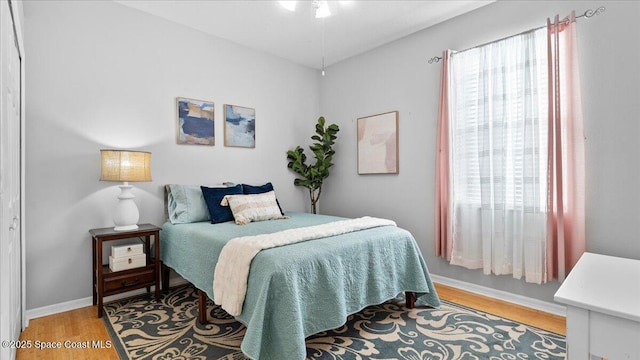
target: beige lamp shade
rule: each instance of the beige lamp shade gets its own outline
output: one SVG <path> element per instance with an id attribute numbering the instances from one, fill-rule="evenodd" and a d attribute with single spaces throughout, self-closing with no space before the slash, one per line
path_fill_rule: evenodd
<path id="1" fill-rule="evenodd" d="M 118 150 L 102 149 L 101 151 L 101 181 L 136 182 L 142 182 L 151 181 L 151 152 L 136 151 Z"/>

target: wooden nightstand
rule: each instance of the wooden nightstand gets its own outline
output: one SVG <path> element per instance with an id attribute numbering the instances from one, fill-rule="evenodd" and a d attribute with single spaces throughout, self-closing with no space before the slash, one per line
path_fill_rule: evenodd
<path id="1" fill-rule="evenodd" d="M 159 236 L 160 228 L 151 224 L 141 224 L 138 229 L 127 231 L 115 231 L 113 227 L 107 228 L 93 229 L 89 231 L 92 237 L 93 273 L 93 304 L 98 306 L 98 318 L 103 316 L 103 297 L 146 287 L 150 293 L 150 286 L 154 285 L 156 301 L 160 299 L 160 245 Z M 103 243 L 109 241 L 130 238 L 138 238 L 143 241 L 146 258 L 146 266 L 114 272 L 110 270 L 109 266 L 102 264 Z M 154 237 L 154 259 L 151 258 L 151 237 Z"/>

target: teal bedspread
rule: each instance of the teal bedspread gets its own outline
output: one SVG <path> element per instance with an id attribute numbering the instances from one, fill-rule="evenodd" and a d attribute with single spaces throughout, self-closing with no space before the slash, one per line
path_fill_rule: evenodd
<path id="1" fill-rule="evenodd" d="M 428 270 L 412 235 L 401 228 L 386 226 L 336 236 L 308 241 L 261 251 L 252 262 L 243 312 L 235 318 L 248 326 L 241 347 L 245 354 L 254 359 L 304 359 L 306 355 L 305 340 L 307 336 L 343 325 L 348 315 L 359 311 L 367 306 L 381 303 L 404 291 L 418 292 L 418 303 L 439 307 L 440 302 L 429 276 Z M 300 213 L 287 213 L 290 219 L 255 222 L 240 226 L 230 222 L 213 225 L 206 222 L 173 225 L 168 222 L 164 224 L 160 236 L 161 244 L 161 260 L 184 278 L 213 298 L 213 273 L 220 251 L 226 242 L 235 237 L 280 231 L 292 228 L 315 225 L 343 219 L 338 217 Z"/>

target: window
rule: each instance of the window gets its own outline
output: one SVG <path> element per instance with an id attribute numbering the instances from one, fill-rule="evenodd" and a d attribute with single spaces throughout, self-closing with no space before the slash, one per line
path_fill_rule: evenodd
<path id="1" fill-rule="evenodd" d="M 482 268 L 485 274 L 513 274 L 513 278 L 525 277 L 526 281 L 540 283 L 556 278 L 561 282 L 585 250 L 585 165 L 584 150 L 585 142 L 582 117 L 575 12 L 561 20 L 557 14 L 552 22 L 548 17 L 546 29 L 534 30 L 458 53 L 447 50 L 444 55 L 438 119 L 436 175 L 435 252 L 452 263 L 474 269 Z"/>
<path id="2" fill-rule="evenodd" d="M 540 29 L 452 55 L 450 67 L 449 99 L 450 119 L 450 162 L 453 233 L 452 263 L 472 268 L 484 268 L 485 273 L 513 274 L 517 279 L 524 275 L 527 281 L 542 282 L 544 268 L 546 232 L 548 158 L 548 91 L 546 29 Z"/>

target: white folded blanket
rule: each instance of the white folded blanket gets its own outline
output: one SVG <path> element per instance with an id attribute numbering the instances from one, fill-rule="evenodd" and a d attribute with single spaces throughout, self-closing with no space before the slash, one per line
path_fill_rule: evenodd
<path id="1" fill-rule="evenodd" d="M 213 286 L 214 302 L 219 305 L 233 317 L 241 314 L 246 293 L 249 271 L 252 260 L 261 250 L 313 239 L 322 238 L 380 226 L 396 226 L 395 222 L 390 220 L 370 217 L 363 217 L 354 219 L 342 220 L 324 224 L 286 230 L 268 234 L 240 237 L 232 239 L 223 247 L 215 268 Z"/>

